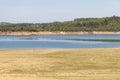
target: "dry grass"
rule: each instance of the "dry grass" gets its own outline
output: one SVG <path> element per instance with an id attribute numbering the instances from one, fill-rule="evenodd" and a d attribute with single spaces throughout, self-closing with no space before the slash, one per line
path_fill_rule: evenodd
<path id="1" fill-rule="evenodd" d="M 0 80 L 120 80 L 120 50 L 119 48 L 113 49 L 107 48 L 109 49 L 88 49 L 70 50 L 49 50 L 45 49 L 41 50 L 0 50 Z"/>

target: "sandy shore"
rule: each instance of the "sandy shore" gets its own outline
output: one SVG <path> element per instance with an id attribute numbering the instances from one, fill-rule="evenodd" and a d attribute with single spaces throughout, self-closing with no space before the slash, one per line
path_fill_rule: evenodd
<path id="1" fill-rule="evenodd" d="M 36 49 L 30 50 L 0 50 L 0 80 L 120 80 L 120 48 L 108 48 L 104 49 L 86 49 L 68 50 L 62 50 L 57 49 L 57 50 L 48 49 L 34 50 Z"/>
<path id="2" fill-rule="evenodd" d="M 60 35 L 73 34 L 120 34 L 120 32 L 103 32 L 99 31 L 98 33 L 98 31 L 88 32 L 64 32 L 60 31 L 62 32 L 0 32 L 0 35 L 59 35 L 60 33 Z"/>

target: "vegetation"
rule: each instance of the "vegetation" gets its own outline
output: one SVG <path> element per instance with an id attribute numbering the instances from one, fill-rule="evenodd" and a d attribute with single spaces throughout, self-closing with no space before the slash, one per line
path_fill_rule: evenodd
<path id="1" fill-rule="evenodd" d="M 120 49 L 118 48 L 114 49 L 110 48 L 106 49 L 89 49 L 71 50 L 0 50 L 0 80 L 120 80 Z"/>
<path id="2" fill-rule="evenodd" d="M 12 31 L 10 32 L 23 31 L 33 32 L 44 31 L 64 31 L 68 32 L 67 31 L 71 32 L 84 31 L 89 31 L 87 32 L 91 31 L 89 32 L 94 31 L 113 31 L 117 32 L 115 31 L 120 31 L 120 17 L 116 16 L 111 16 L 113 17 L 97 18 L 80 18 L 76 19 L 73 21 L 60 22 L 46 23 L 34 23 L 36 24 L 30 23 L 20 23 L 16 24 L 12 23 L 0 23 L 0 30 L 1 32 L 5 32 Z"/>

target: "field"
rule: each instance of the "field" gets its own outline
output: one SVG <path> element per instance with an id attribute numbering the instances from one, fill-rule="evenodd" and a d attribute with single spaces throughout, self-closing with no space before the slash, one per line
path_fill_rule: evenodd
<path id="1" fill-rule="evenodd" d="M 105 49 L 86 49 L 68 50 L 57 50 L 59 49 L 53 50 L 46 49 L 36 50 L 37 49 L 29 50 L 0 50 L 0 80 L 120 80 L 120 49 L 118 48 L 107 48 Z"/>

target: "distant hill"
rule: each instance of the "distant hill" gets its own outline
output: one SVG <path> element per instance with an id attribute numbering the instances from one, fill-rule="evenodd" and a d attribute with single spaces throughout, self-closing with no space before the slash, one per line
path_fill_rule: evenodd
<path id="1" fill-rule="evenodd" d="M 4 22 L 0 22 L 0 30 L 1 32 L 14 31 L 23 31 L 32 32 L 47 31 L 59 31 L 72 32 L 85 31 L 89 32 L 94 31 L 120 31 L 120 17 L 118 16 L 112 16 L 112 17 L 96 18 L 80 18 L 74 19 L 74 21 L 59 22 L 45 23 L 35 23 L 37 24 L 30 23 L 19 23 L 17 24 Z"/>
<path id="2" fill-rule="evenodd" d="M 0 25 L 8 25 L 13 23 L 4 22 L 0 22 Z"/>

